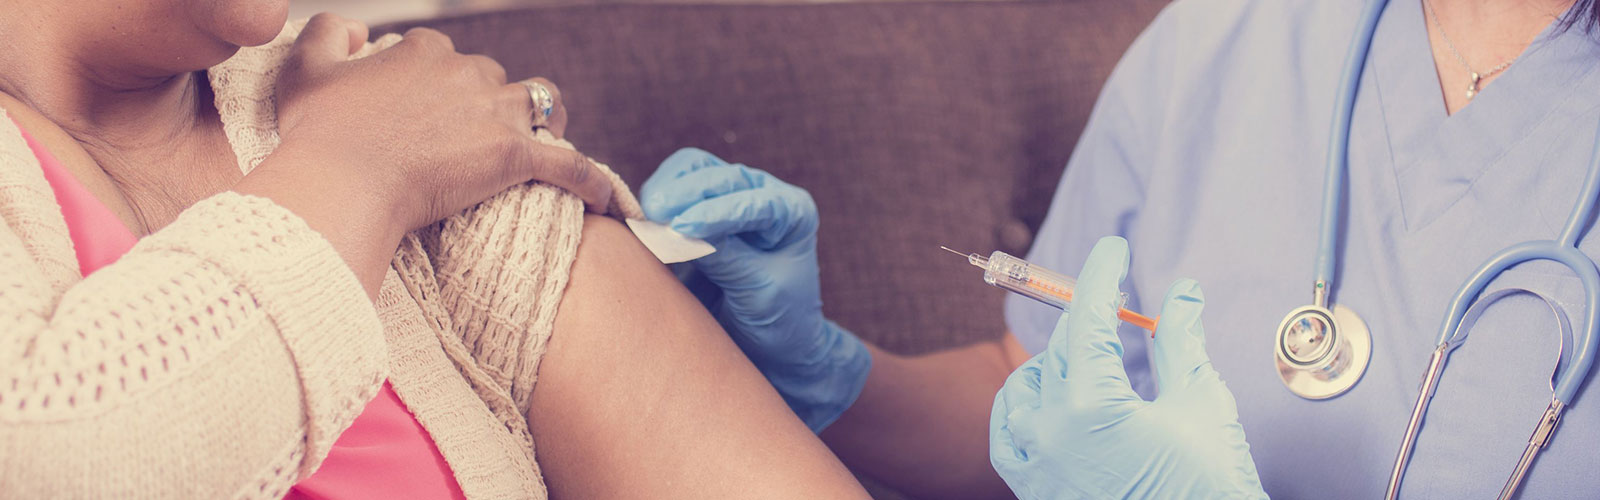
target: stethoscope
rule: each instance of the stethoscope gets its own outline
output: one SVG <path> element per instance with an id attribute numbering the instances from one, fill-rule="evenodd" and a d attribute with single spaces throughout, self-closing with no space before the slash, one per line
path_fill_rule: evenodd
<path id="1" fill-rule="evenodd" d="M 1312 304 L 1292 310 L 1276 330 L 1275 356 L 1280 378 L 1291 393 L 1315 401 L 1343 394 L 1359 381 L 1370 362 L 1371 340 L 1366 323 L 1351 309 L 1342 305 L 1328 306 L 1335 268 L 1335 251 L 1348 154 L 1350 127 L 1357 91 L 1368 51 L 1387 0 L 1371 0 L 1363 11 L 1358 31 L 1348 51 L 1337 94 L 1326 161 L 1326 178 Z M 1395 499 L 1426 413 L 1451 351 L 1463 343 L 1471 324 L 1463 325 L 1463 319 L 1480 315 L 1482 307 L 1474 307 L 1486 286 L 1502 271 L 1517 264 L 1535 260 L 1549 260 L 1563 264 L 1576 274 L 1584 286 L 1586 309 L 1582 331 L 1573 337 L 1574 344 L 1569 358 L 1558 362 L 1557 372 L 1552 377 L 1552 401 L 1540 419 L 1519 462 L 1501 492 L 1500 498 L 1507 499 L 1517 492 L 1537 454 L 1549 444 L 1560 417 L 1586 379 L 1596 353 L 1596 335 L 1600 330 L 1600 273 L 1595 262 L 1576 248 L 1595 211 L 1600 194 L 1600 136 L 1577 203 L 1558 239 L 1523 242 L 1504 249 L 1486 261 L 1463 283 L 1449 306 L 1396 459 L 1388 485 L 1386 498 Z M 1564 325 L 1565 317 L 1557 311 L 1557 317 Z M 1485 296 L 1485 305 L 1494 299 Z"/>

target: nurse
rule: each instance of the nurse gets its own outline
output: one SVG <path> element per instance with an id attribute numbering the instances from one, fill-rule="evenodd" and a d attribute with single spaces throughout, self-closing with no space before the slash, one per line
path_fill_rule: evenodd
<path id="1" fill-rule="evenodd" d="M 984 453 L 1012 491 L 1028 498 L 1174 497 L 1372 498 L 1382 496 L 1444 311 L 1463 280 L 1487 257 L 1516 242 L 1555 238 L 1578 196 L 1600 121 L 1600 34 L 1593 0 L 1392 0 L 1377 24 L 1354 105 L 1333 301 L 1360 312 L 1371 332 L 1371 360 L 1364 375 L 1350 391 L 1327 400 L 1306 400 L 1285 389 L 1273 359 L 1274 332 L 1284 313 L 1309 301 L 1330 120 L 1345 54 L 1358 23 L 1362 1 L 1177 0 L 1133 44 L 1110 78 L 1071 159 L 1029 260 L 1066 273 L 1082 268 L 1075 314 L 1067 315 L 1017 296 L 1007 300 L 1007 340 L 914 358 L 885 354 L 822 317 L 815 279 L 815 209 L 804 192 L 757 171 L 690 150 L 673 156 L 643 188 L 647 215 L 732 250 L 696 265 L 724 294 L 706 299 L 752 359 L 815 430 L 849 463 L 904 487 L 973 497 L 1000 483 L 975 469 L 971 456 Z M 1468 344 L 1454 351 L 1399 491 L 1400 497 L 1480 497 L 1499 492 L 1550 399 L 1550 379 L 1563 341 L 1552 303 L 1575 323 L 1585 314 L 1583 286 L 1564 266 L 1532 261 L 1502 272 L 1486 290 L 1494 302 L 1477 321 Z M 1590 463 L 1600 444 L 1600 406 L 1586 384 L 1522 487 L 1522 498 L 1591 497 L 1600 487 Z M 1119 328 L 1112 313 L 1119 285 L 1135 310 L 1160 311 L 1162 322 L 1153 341 L 1134 328 Z M 970 441 L 975 414 L 990 424 L 982 451 Z M 1600 256 L 1599 236 L 1582 239 L 1579 250 Z"/>

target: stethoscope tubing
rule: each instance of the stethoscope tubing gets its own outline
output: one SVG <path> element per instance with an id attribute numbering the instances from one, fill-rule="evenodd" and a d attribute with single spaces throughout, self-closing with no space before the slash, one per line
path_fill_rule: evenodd
<path id="1" fill-rule="evenodd" d="M 1597 129 L 1596 136 L 1591 154 L 1591 164 L 1573 211 L 1558 238 L 1558 244 L 1562 246 L 1576 248 L 1592 222 L 1597 202 L 1600 202 L 1600 129 Z M 1593 263 L 1591 258 L 1591 268 Z"/>
<path id="2" fill-rule="evenodd" d="M 1595 341 L 1600 329 L 1600 272 L 1594 261 L 1576 247 L 1595 216 L 1596 203 L 1600 201 L 1600 131 L 1597 131 L 1589 169 L 1573 210 L 1557 239 L 1525 242 L 1503 250 L 1484 263 L 1460 288 L 1451 303 L 1442 323 L 1437 346 L 1459 343 L 1458 335 L 1463 317 L 1485 288 L 1501 271 L 1520 263 L 1535 260 L 1551 260 L 1565 265 L 1578 277 L 1585 290 L 1585 313 L 1582 334 L 1574 335 L 1572 355 L 1564 373 L 1558 374 L 1552 398 L 1568 406 L 1587 378 L 1600 345 Z"/>
<path id="3" fill-rule="evenodd" d="M 1580 279 L 1585 293 L 1584 329 L 1574 334 L 1570 359 L 1552 383 L 1551 403 L 1541 417 L 1512 475 L 1500 493 L 1500 499 L 1516 496 L 1536 455 L 1549 444 L 1561 416 L 1587 379 L 1595 358 L 1600 327 L 1600 267 L 1577 247 L 1595 216 L 1596 205 L 1600 202 L 1600 130 L 1597 131 L 1588 172 L 1571 214 L 1557 239 L 1522 242 L 1501 250 L 1481 264 L 1457 291 L 1445 313 L 1435 347 L 1389 480 L 1386 498 L 1396 499 L 1432 397 L 1452 350 L 1466 340 L 1461 323 L 1485 289 L 1502 271 L 1521 263 L 1544 259 L 1564 265 Z M 1323 211 L 1315 266 L 1316 306 L 1325 308 L 1336 266 L 1336 250 L 1348 159 L 1351 122 L 1366 58 L 1387 0 L 1370 0 L 1361 16 L 1359 28 L 1347 54 L 1333 113 L 1328 146 Z"/>
<path id="4" fill-rule="evenodd" d="M 1534 260 L 1549 260 L 1563 264 L 1575 273 L 1584 287 L 1586 298 L 1585 303 L 1584 334 L 1574 335 L 1572 355 L 1564 373 L 1558 374 L 1552 398 L 1568 405 L 1586 379 L 1596 354 L 1595 332 L 1600 323 L 1600 274 L 1592 260 L 1577 249 L 1551 240 L 1524 242 L 1502 250 L 1483 264 L 1460 288 L 1451 302 L 1443 321 L 1436 345 L 1453 347 L 1465 338 L 1458 338 L 1463 317 L 1489 283 L 1502 271 L 1515 265 Z"/>
<path id="5" fill-rule="evenodd" d="M 1600 332 L 1600 273 L 1594 261 L 1577 249 L 1577 244 L 1593 221 L 1597 202 L 1600 198 L 1600 132 L 1597 132 L 1589 170 L 1576 203 L 1558 239 L 1524 242 L 1503 250 L 1488 260 L 1458 289 L 1443 319 L 1436 346 L 1445 346 L 1454 340 L 1466 312 L 1487 286 L 1500 272 L 1517 264 L 1533 260 L 1549 260 L 1563 264 L 1575 273 L 1584 286 L 1586 306 L 1584 328 L 1574 340 L 1571 362 L 1557 380 L 1553 398 L 1569 405 L 1586 379 L 1600 345 L 1595 341 Z M 1361 14 L 1359 28 L 1347 52 L 1340 84 L 1336 92 L 1326 160 L 1326 175 L 1315 275 L 1320 298 L 1331 294 L 1337 262 L 1338 233 L 1342 215 L 1342 200 L 1348 163 L 1351 122 L 1366 60 L 1378 25 L 1389 0 L 1370 0 Z"/>
<path id="6" fill-rule="evenodd" d="M 1348 160 L 1351 123 L 1365 63 L 1377 26 L 1388 0 L 1372 0 L 1362 14 L 1360 27 L 1348 50 L 1340 86 L 1337 90 L 1335 106 L 1332 115 L 1325 169 L 1326 173 L 1318 250 L 1314 267 L 1315 281 L 1319 286 L 1331 288 L 1336 268 L 1336 249 L 1340 224 L 1342 199 Z"/>

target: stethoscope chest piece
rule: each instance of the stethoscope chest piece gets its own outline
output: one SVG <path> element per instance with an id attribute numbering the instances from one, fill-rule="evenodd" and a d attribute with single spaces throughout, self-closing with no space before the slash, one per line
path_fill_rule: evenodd
<path id="1" fill-rule="evenodd" d="M 1316 305 L 1308 305 L 1292 310 L 1278 327 L 1274 351 L 1279 376 L 1285 386 L 1293 393 L 1305 399 L 1320 400 L 1335 397 L 1347 391 L 1361 379 L 1369 363 L 1371 354 L 1371 340 L 1367 324 L 1352 310 L 1336 303 L 1332 310 Z"/>

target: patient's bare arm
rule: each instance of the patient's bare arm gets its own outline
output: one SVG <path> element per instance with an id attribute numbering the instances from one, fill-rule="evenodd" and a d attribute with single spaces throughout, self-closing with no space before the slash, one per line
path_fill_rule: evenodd
<path id="1" fill-rule="evenodd" d="M 529 416 L 537 447 L 537 456 L 553 498 L 866 498 L 866 494 L 850 473 L 798 419 L 692 295 L 618 221 L 588 215 L 571 280 L 555 320 L 555 332 L 541 366 Z"/>
<path id="2" fill-rule="evenodd" d="M 1010 333 L 1001 339 L 917 356 L 900 356 L 869 345 L 874 363 L 861 394 L 850 409 L 820 435 L 845 462 L 860 472 L 916 498 L 978 499 L 983 498 L 1010 498 L 1012 493 L 989 463 L 989 417 L 996 393 L 1011 372 L 1029 356 Z"/>

